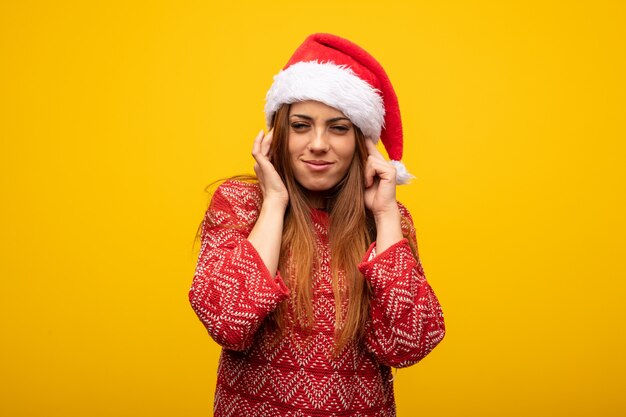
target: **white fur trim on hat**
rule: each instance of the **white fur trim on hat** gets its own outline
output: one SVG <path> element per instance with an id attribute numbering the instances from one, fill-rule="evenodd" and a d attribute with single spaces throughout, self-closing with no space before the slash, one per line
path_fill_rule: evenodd
<path id="1" fill-rule="evenodd" d="M 391 160 L 389 161 L 396 169 L 396 184 L 400 185 L 409 183 L 411 179 L 416 178 L 411 174 L 409 173 L 404 164 L 400 161 Z"/>
<path id="2" fill-rule="evenodd" d="M 385 107 L 378 90 L 356 75 L 349 67 L 328 62 L 320 63 L 316 61 L 295 63 L 274 76 L 274 81 L 266 96 L 265 112 L 267 125 L 270 126 L 274 114 L 282 104 L 287 104 L 309 100 L 318 101 L 335 108 L 339 110 L 357 126 L 361 129 L 365 136 L 377 141 L 384 126 Z"/>

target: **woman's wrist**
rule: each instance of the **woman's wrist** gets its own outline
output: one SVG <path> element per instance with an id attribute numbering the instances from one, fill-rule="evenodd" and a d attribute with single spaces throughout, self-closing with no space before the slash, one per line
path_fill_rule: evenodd
<path id="1" fill-rule="evenodd" d="M 272 213 L 277 212 L 282 212 L 283 215 L 286 209 L 288 204 L 288 199 L 286 202 L 283 197 L 278 196 L 274 197 L 264 197 L 261 208 L 262 211 L 267 211 Z"/>
<path id="2" fill-rule="evenodd" d="M 248 237 L 248 240 L 257 251 L 265 264 L 270 274 L 274 276 L 277 270 L 281 245 L 284 214 L 286 206 L 280 199 L 264 199 L 259 215 L 255 224 Z"/>
<path id="3" fill-rule="evenodd" d="M 401 219 L 401 215 L 397 203 L 392 204 L 394 205 L 385 209 L 377 211 L 373 213 L 374 219 L 377 225 L 380 223 L 390 224 L 389 223 L 397 222 L 400 223 Z"/>
<path id="4" fill-rule="evenodd" d="M 377 254 L 382 252 L 394 244 L 402 240 L 403 236 L 401 224 L 401 215 L 399 210 L 396 205 L 395 209 L 385 211 L 375 214 L 374 219 L 375 219 L 377 234 L 376 244 Z"/>

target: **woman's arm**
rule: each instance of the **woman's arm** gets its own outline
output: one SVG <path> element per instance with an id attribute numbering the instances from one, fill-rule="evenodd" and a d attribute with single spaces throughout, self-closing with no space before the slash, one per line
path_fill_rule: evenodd
<path id="1" fill-rule="evenodd" d="M 267 158 L 272 133 L 264 136 L 262 130 L 255 140 L 252 153 L 256 161 L 254 168 L 259 180 L 259 186 L 231 180 L 218 187 L 205 216 L 201 237 L 202 243 L 195 274 L 189 296 L 192 307 L 214 340 L 225 348 L 236 350 L 243 350 L 249 347 L 255 334 L 262 322 L 289 293 L 277 271 L 282 234 L 284 212 L 288 201 L 288 195 L 280 178 Z"/>
<path id="2" fill-rule="evenodd" d="M 414 256 L 409 244 L 409 239 L 413 240 L 415 247 L 417 247 L 414 228 L 411 217 L 407 210 L 398 203 L 399 212 L 405 220 L 402 224 L 403 234 L 407 236 L 382 251 L 378 251 L 378 242 L 372 244 L 359 268 L 371 285 L 372 291 L 370 306 L 370 320 L 366 328 L 365 339 L 366 346 L 382 364 L 395 367 L 403 367 L 411 365 L 422 359 L 444 338 L 445 326 L 442 310 L 437 298 L 427 281 L 418 255 Z"/>
<path id="3" fill-rule="evenodd" d="M 394 244 L 400 241 L 403 237 L 401 226 L 401 217 L 396 200 L 396 168 L 385 159 L 370 140 L 366 140 L 365 142 L 368 153 L 367 161 L 364 172 L 364 179 L 365 187 L 364 198 L 366 207 L 372 211 L 375 220 L 377 233 L 376 245 L 379 252 L 382 252 Z"/>
<path id="4" fill-rule="evenodd" d="M 412 240 L 413 246 L 417 248 L 415 232 L 411 217 L 406 208 L 396 201 L 396 168 L 385 160 L 373 143 L 367 140 L 366 145 L 369 154 L 364 172 L 366 189 L 364 195 L 366 207 L 372 211 L 376 224 L 377 238 L 366 253 L 365 260 L 359 265 L 359 269 L 371 286 L 372 292 L 370 303 L 370 320 L 365 331 L 365 342 L 367 347 L 377 358 L 380 363 L 390 366 L 399 367 L 410 366 L 425 357 L 442 339 L 445 333 L 445 326 L 440 305 L 425 277 L 418 255 L 412 252 L 408 239 Z"/>
<path id="5" fill-rule="evenodd" d="M 235 350 L 244 350 L 249 347 L 263 321 L 289 293 L 279 274 L 272 274 L 266 266 L 264 261 L 247 237 L 259 213 L 260 196 L 254 185 L 235 181 L 227 181 L 216 190 L 205 216 L 202 227 L 200 252 L 192 284 L 188 295 L 191 306 L 213 339 L 224 348 Z"/>
<path id="6" fill-rule="evenodd" d="M 257 221 L 248 238 L 248 239 L 257 250 L 272 275 L 277 271 L 281 246 L 284 216 L 289 199 L 287 190 L 268 157 L 270 147 L 274 132 L 271 129 L 265 137 L 262 130 L 255 139 L 252 154 L 256 161 L 254 167 L 263 196 L 263 204 Z"/>

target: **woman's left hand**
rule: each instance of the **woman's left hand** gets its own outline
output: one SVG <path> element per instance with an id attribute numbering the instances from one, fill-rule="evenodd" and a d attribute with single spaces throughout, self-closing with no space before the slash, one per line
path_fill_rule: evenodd
<path id="1" fill-rule="evenodd" d="M 365 184 L 366 188 L 364 194 L 365 206 L 372 211 L 375 219 L 377 231 L 376 244 L 376 249 L 377 253 L 381 253 L 391 246 L 399 241 L 403 238 L 403 234 L 401 226 L 401 218 L 398 206 L 396 200 L 396 168 L 383 157 L 374 144 L 368 139 L 366 139 L 366 146 L 369 154 L 365 169 Z"/>
<path id="2" fill-rule="evenodd" d="M 398 208 L 396 201 L 396 168 L 385 159 L 370 139 L 366 139 L 365 141 L 369 156 L 368 156 L 365 169 L 365 191 L 364 195 L 365 205 L 373 213 L 375 217 L 379 217 L 389 213 L 397 214 Z"/>

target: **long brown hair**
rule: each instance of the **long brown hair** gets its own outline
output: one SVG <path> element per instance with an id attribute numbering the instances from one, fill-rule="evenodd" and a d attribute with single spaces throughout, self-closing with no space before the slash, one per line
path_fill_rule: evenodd
<path id="1" fill-rule="evenodd" d="M 338 354 L 347 343 L 361 337 L 369 314 L 370 287 L 357 267 L 369 245 L 376 239 L 375 223 L 371 212 L 364 206 L 364 168 L 367 155 L 364 134 L 355 126 L 356 147 L 353 159 L 346 175 L 333 189 L 325 193 L 330 222 L 328 235 L 330 244 L 332 279 L 336 310 L 334 355 Z M 270 153 L 270 159 L 283 181 L 289 193 L 289 203 L 285 215 L 279 263 L 279 270 L 291 292 L 294 317 L 302 328 L 311 330 L 315 324 L 312 300 L 312 273 L 318 266 L 316 242 L 310 214 L 312 208 L 306 196 L 306 191 L 295 179 L 290 161 L 288 146 L 290 105 L 285 104 L 274 114 L 273 125 L 274 132 Z M 290 315 L 288 302 L 282 302 L 272 314 L 270 323 L 278 328 L 277 337 L 281 336 L 287 327 Z M 417 244 L 410 235 L 406 235 L 409 219 L 402 217 L 403 229 L 413 253 L 417 257 Z M 258 180 L 252 175 L 242 175 L 229 178 L 244 181 Z M 219 183 L 225 179 L 213 182 L 205 188 L 207 192 Z M 202 222 L 196 232 L 196 241 L 200 239 Z"/>
<path id="2" fill-rule="evenodd" d="M 336 310 L 335 331 L 335 353 L 339 352 L 346 343 L 361 336 L 369 311 L 369 286 L 357 267 L 369 245 L 375 238 L 374 220 L 364 204 L 364 168 L 367 155 L 364 135 L 355 125 L 356 150 L 346 176 L 332 189 L 325 193 L 330 222 L 328 231 L 331 260 L 332 279 Z M 315 237 L 310 215 L 311 207 L 304 188 L 296 181 L 290 161 L 288 145 L 290 105 L 285 104 L 276 112 L 273 122 L 273 139 L 270 151 L 270 159 L 289 192 L 289 203 L 285 216 L 279 264 L 279 269 L 291 291 L 296 323 L 305 329 L 310 329 L 315 325 L 312 301 L 312 272 L 320 265 L 315 256 L 317 252 Z M 280 330 L 284 330 L 288 315 L 286 302 L 278 307 L 273 316 Z"/>

